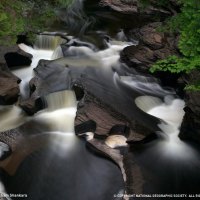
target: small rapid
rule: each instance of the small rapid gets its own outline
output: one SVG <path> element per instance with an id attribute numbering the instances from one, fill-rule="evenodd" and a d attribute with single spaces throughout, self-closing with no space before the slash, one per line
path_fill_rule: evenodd
<path id="1" fill-rule="evenodd" d="M 185 104 L 183 100 L 176 98 L 172 96 L 165 96 L 164 101 L 158 98 L 149 96 L 143 96 L 136 98 L 135 102 L 136 102 L 137 106 L 145 112 L 158 118 L 162 121 L 157 125 L 159 126 L 161 130 L 158 134 L 162 139 L 159 145 L 160 151 L 162 151 L 165 156 L 177 159 L 181 159 L 186 161 L 188 160 L 192 160 L 197 159 L 195 150 L 189 145 L 183 141 L 181 141 L 178 135 L 179 135 L 179 131 L 183 118 L 184 114 L 184 110 Z"/>
<path id="2" fill-rule="evenodd" d="M 74 121 L 77 109 L 77 102 L 75 94 L 72 90 L 64 90 L 51 92 L 43 97 L 47 108 L 40 111 L 33 116 L 29 117 L 18 107 L 10 107 L 11 111 L 8 110 L 5 116 L 9 120 L 4 123 L 4 131 L 15 128 L 23 133 L 16 146 L 11 158 L 4 168 L 7 173 L 3 173 L 2 177 L 7 193 L 22 193 L 26 194 L 34 200 L 42 200 L 49 196 L 52 200 L 63 199 L 83 199 L 81 200 L 95 199 L 99 200 L 104 199 L 111 199 L 113 195 L 123 190 L 124 185 L 121 173 L 117 166 L 108 160 L 97 156 L 87 149 L 84 141 L 76 136 L 74 132 Z M 32 71 L 38 64 L 41 59 L 52 60 L 62 57 L 62 52 L 60 46 L 53 45 L 55 50 L 49 49 L 49 37 L 42 45 L 38 45 L 39 49 L 29 47 L 23 44 L 18 45 L 20 48 L 33 55 L 32 63 L 30 67 L 19 69 L 12 71 L 22 79 L 21 94 L 25 100 L 28 96 L 28 91 L 26 87 L 28 83 L 33 76 Z M 118 56 L 113 62 L 117 62 L 119 51 L 114 49 L 109 56 L 113 54 Z M 98 56 L 99 63 L 105 54 Z M 14 120 L 10 117 L 10 112 L 13 112 L 13 116 Z M 19 118 L 21 111 L 24 118 Z M 94 52 L 94 57 L 99 54 Z M 31 181 L 28 180 L 31 174 Z M 13 120 L 15 125 L 11 125 Z M 41 48 L 44 44 L 45 48 Z M 97 183 L 98 187 L 94 187 Z M 5 123 L 9 124 L 6 127 Z"/>
<path id="3" fill-rule="evenodd" d="M 0 193 L 17 194 L 27 194 L 29 200 L 113 200 L 119 200 L 123 199 L 120 195 L 127 192 L 150 194 L 199 194 L 200 176 L 200 148 L 194 142 L 186 142 L 179 139 L 179 133 L 184 114 L 185 102 L 177 96 L 176 92 L 171 88 L 163 87 L 159 81 L 148 73 L 142 74 L 135 69 L 134 65 L 142 66 L 141 71 L 145 71 L 145 66 L 173 51 L 177 42 L 173 42 L 173 37 L 155 33 L 156 29 L 170 13 L 177 9 L 176 3 L 170 2 L 170 10 L 164 8 L 155 10 L 154 7 L 142 8 L 138 1 L 122 0 L 118 1 L 71 0 L 61 2 L 68 4 L 68 8 L 63 7 L 54 11 L 61 20 L 48 29 L 58 29 L 62 32 L 46 32 L 37 35 L 35 43 L 32 47 L 19 43 L 19 48 L 33 56 L 31 65 L 18 68 L 13 68 L 12 72 L 21 79 L 19 100 L 16 105 L 6 106 L 0 106 L 0 123 L 1 139 L 5 136 L 5 141 L 0 141 L 0 154 L 11 153 L 8 158 L 0 160 L 0 189 Z M 83 133 L 87 138 L 76 136 L 74 128 L 75 123 L 88 127 L 82 123 L 88 121 L 94 121 L 96 131 Z M 102 157 L 93 149 L 92 145 L 97 147 L 101 151 L 113 158 L 119 167 L 106 158 Z M 114 127 L 122 124 L 130 132 L 129 137 L 125 130 L 115 131 Z M 32 105 L 37 102 L 40 106 L 32 112 Z M 131 45 L 135 45 L 135 47 L 123 51 L 123 49 Z M 131 68 L 122 62 L 131 63 Z M 27 115 L 41 109 L 32 116 Z M 157 13 L 155 20 L 151 13 Z M 114 194 L 119 194 L 118 198 L 114 198 Z M 46 7 L 48 8 L 48 2 L 44 2 Z M 30 13 L 29 19 L 35 13 Z M 136 37 L 140 41 L 135 41 Z M 143 53 L 147 55 L 139 55 Z"/>
<path id="4" fill-rule="evenodd" d="M 34 48 L 33 48 L 22 43 L 18 45 L 20 49 L 32 55 L 33 56 L 31 65 L 20 68 L 21 69 L 12 70 L 12 72 L 22 80 L 20 84 L 20 93 L 22 98 L 28 98 L 29 92 L 29 82 L 34 75 L 33 70 L 38 64 L 38 63 L 41 59 L 44 60 L 51 60 L 59 58 L 63 56 L 62 51 L 59 45 L 67 41 L 58 36 L 54 36 L 38 35 L 35 43 Z"/>

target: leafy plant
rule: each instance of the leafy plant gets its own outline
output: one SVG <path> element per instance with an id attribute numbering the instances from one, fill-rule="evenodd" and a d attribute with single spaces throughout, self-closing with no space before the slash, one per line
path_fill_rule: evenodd
<path id="1" fill-rule="evenodd" d="M 191 84 L 189 85 L 187 85 L 184 89 L 189 91 L 196 92 L 200 91 L 200 84 L 195 84 L 197 85 Z"/>
<path id="2" fill-rule="evenodd" d="M 181 9 L 181 13 L 179 13 L 175 16 L 168 20 L 166 27 L 165 27 L 167 31 L 173 33 L 178 32 L 180 35 L 179 43 L 178 45 L 179 49 L 182 54 L 182 56 L 181 57 L 171 56 L 168 58 L 164 60 L 159 61 L 152 66 L 151 71 L 152 72 L 156 71 L 157 70 L 169 71 L 173 73 L 185 72 L 189 72 L 195 68 L 199 69 L 200 63 L 200 22 L 200 7 L 199 0 L 180 0 L 180 1 L 182 5 Z"/>
<path id="3" fill-rule="evenodd" d="M 196 69 L 200 69 L 200 57 L 196 57 L 190 58 L 184 57 L 180 58 L 176 56 L 171 56 L 163 60 L 160 60 L 153 65 L 150 69 L 150 70 L 152 73 L 156 71 L 169 71 L 173 73 L 178 73 L 182 72 L 189 73 L 191 70 Z"/>

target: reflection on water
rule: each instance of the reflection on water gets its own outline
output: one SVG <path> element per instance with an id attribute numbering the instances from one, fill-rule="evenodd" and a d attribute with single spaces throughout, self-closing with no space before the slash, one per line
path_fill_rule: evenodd
<path id="1" fill-rule="evenodd" d="M 73 135 L 66 134 L 66 135 L 57 134 L 47 147 L 30 155 L 22 164 L 15 175 L 12 177 L 4 177 L 8 192 L 20 193 L 27 193 L 31 200 L 40 200 L 49 199 L 53 200 L 62 199 L 85 200 L 102 200 L 113 199 L 113 194 L 117 194 L 119 190 L 123 189 L 123 182 L 121 173 L 117 166 L 111 162 L 103 158 L 96 156 L 86 149 L 85 142 L 81 140 Z"/>

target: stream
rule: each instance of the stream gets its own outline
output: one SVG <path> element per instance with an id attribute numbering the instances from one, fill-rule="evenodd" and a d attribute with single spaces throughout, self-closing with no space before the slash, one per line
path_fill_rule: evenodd
<path id="1" fill-rule="evenodd" d="M 23 133 L 19 140 L 14 145 L 15 150 L 6 164 L 1 166 L 0 174 L 2 183 L 1 192 L 9 194 L 26 194 L 28 200 L 101 200 L 124 199 L 113 195 L 125 192 L 125 184 L 120 169 L 113 161 L 90 150 L 87 146 L 85 140 L 75 135 L 74 125 L 78 102 L 74 92 L 71 87 L 72 83 L 79 80 L 87 90 L 103 102 L 119 112 L 128 119 L 136 119 L 157 135 L 157 139 L 141 145 L 129 146 L 133 153 L 131 158 L 140 168 L 145 180 L 143 192 L 147 194 L 182 194 L 199 193 L 200 177 L 200 162 L 199 158 L 200 150 L 196 144 L 181 141 L 178 136 L 180 127 L 184 114 L 184 101 L 178 97 L 172 88 L 165 88 L 161 86 L 158 80 L 151 76 L 146 76 L 128 68 L 125 64 L 120 62 L 120 53 L 126 46 L 137 45 L 134 41 L 124 39 L 122 29 L 115 36 L 105 35 L 102 40 L 105 48 L 99 48 L 98 43 L 86 42 L 68 34 L 65 39 L 50 33 L 38 35 L 33 48 L 24 44 L 18 44 L 22 50 L 33 55 L 31 66 L 20 67 L 11 71 L 22 80 L 20 84 L 20 100 L 27 100 L 30 94 L 29 81 L 36 75 L 43 78 L 45 86 L 38 89 L 44 96 L 47 107 L 32 116 L 28 116 L 18 105 L 0 106 L 0 131 L 4 132 L 15 128 Z M 101 9 L 96 15 L 101 17 Z M 105 30 L 99 30 L 101 36 Z M 24 199 L 18 197 L 6 199 Z M 60 48 L 65 44 L 65 49 Z M 49 60 L 47 65 L 44 60 Z M 70 14 L 68 20 L 72 19 Z M 88 7 L 89 12 L 92 7 Z M 86 25 L 81 28 L 85 29 Z"/>

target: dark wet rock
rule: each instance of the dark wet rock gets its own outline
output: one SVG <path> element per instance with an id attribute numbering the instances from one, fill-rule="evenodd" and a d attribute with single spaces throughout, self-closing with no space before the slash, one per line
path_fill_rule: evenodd
<path id="1" fill-rule="evenodd" d="M 149 73 L 149 69 L 152 64 L 161 59 L 167 58 L 168 56 L 173 55 L 179 55 L 177 44 L 177 42 L 178 38 L 175 38 L 158 32 L 157 29 L 162 26 L 162 22 L 156 22 L 143 26 L 145 27 L 135 29 L 135 30 L 130 31 L 130 37 L 133 37 L 134 39 L 139 41 L 139 45 L 137 46 L 129 46 L 124 49 L 121 54 L 121 60 L 126 63 L 129 67 L 132 67 L 140 71 L 144 72 Z"/>
<path id="2" fill-rule="evenodd" d="M 167 71 L 166 72 L 162 71 L 158 71 L 154 73 L 153 72 L 153 76 L 154 76 L 160 79 L 161 81 L 162 86 L 170 87 L 175 88 L 178 95 L 181 94 L 181 91 L 177 91 L 180 89 L 180 85 L 178 81 L 178 80 L 181 76 L 183 74 L 179 73 L 171 73 Z"/>
<path id="3" fill-rule="evenodd" d="M 119 124 L 126 125 L 126 123 L 125 119 L 121 118 L 119 114 L 113 112 L 113 113 L 106 109 L 102 104 L 97 101 L 94 101 L 94 99 L 92 99 L 92 97 L 87 94 L 84 99 L 84 102 L 80 104 L 78 104 L 78 109 L 75 122 L 76 126 L 83 124 L 84 122 L 93 121 L 96 123 L 96 129 L 95 133 L 98 135 L 108 135 L 110 131 L 110 130 L 114 125 Z"/>
<path id="4" fill-rule="evenodd" d="M 162 26 L 162 23 L 160 22 L 154 22 L 142 27 L 131 31 L 132 36 L 139 40 L 139 43 L 143 44 L 153 50 L 155 50 L 163 48 L 165 45 L 164 41 L 165 39 L 164 33 L 158 32 L 157 29 Z"/>
<path id="5" fill-rule="evenodd" d="M 0 103 L 1 105 L 8 104 L 12 104 L 17 101 L 20 92 L 19 87 L 19 85 L 18 85 L 21 81 L 20 79 L 11 73 L 5 64 L 3 64 L 2 66 L 1 64 L 0 75 Z"/>
<path id="6" fill-rule="evenodd" d="M 199 144 L 200 142 L 200 100 L 199 102 L 200 96 L 200 91 L 195 91 L 185 90 L 185 98 L 184 98 L 186 105 L 185 109 L 185 114 L 181 127 L 179 137 L 184 140 L 188 140 L 186 139 L 197 141 Z M 194 71 L 182 78 L 186 85 L 187 84 L 193 84 L 198 83 L 198 82 L 200 79 L 200 71 L 198 70 L 194 70 Z"/>
<path id="7" fill-rule="evenodd" d="M 199 143 L 200 143 L 200 117 L 199 113 L 196 113 L 192 111 L 189 107 L 187 107 L 183 110 L 186 112 L 181 126 L 179 137 L 183 140 L 193 140 Z M 199 99 L 200 95 L 200 94 L 194 94 L 190 95 L 190 102 L 194 96 L 198 97 Z"/>
<path id="8" fill-rule="evenodd" d="M 0 161 L 4 160 L 5 159 L 9 156 L 10 156 L 11 152 L 12 152 L 9 146 L 6 144 L 0 141 Z"/>
<path id="9" fill-rule="evenodd" d="M 155 62 L 156 59 L 154 55 L 154 51 L 149 48 L 145 46 L 140 45 L 138 46 L 131 46 L 127 47 L 123 50 L 121 54 L 121 58 L 122 62 L 124 62 L 130 67 L 132 67 L 142 72 L 148 72 L 149 68 L 149 65 Z"/>
<path id="10" fill-rule="evenodd" d="M 130 128 L 124 125 L 116 125 L 112 127 L 109 133 L 109 135 L 122 135 L 128 137 L 129 136 Z"/>
<path id="11" fill-rule="evenodd" d="M 101 5 L 103 6 L 107 6 L 118 12 L 122 13 L 131 14 L 141 14 L 150 16 L 154 17 L 156 16 L 162 18 L 164 18 L 171 15 L 172 14 L 168 9 L 162 8 L 153 3 L 153 1 L 148 5 L 147 6 L 143 6 L 138 0 L 131 1 L 119 0 L 113 1 L 105 0 L 101 0 Z"/>
<path id="12" fill-rule="evenodd" d="M 20 102 L 19 106 L 29 115 L 33 115 L 37 112 L 45 108 L 46 108 L 44 101 L 41 97 L 39 97 L 35 99 L 34 98 L 30 98 L 27 100 L 23 100 L 25 101 Z"/>
<path id="13" fill-rule="evenodd" d="M 137 145 L 145 144 L 157 139 L 158 139 L 158 137 L 156 133 L 152 133 L 150 134 L 142 140 L 138 141 L 130 140 L 125 141 L 131 146 L 131 144 L 133 148 Z"/>
<path id="14" fill-rule="evenodd" d="M 15 52 L 8 52 L 10 53 L 6 53 L 4 57 L 5 57 L 6 62 L 9 68 L 21 66 L 29 66 L 31 63 L 32 62 L 30 58 L 26 56 L 19 54 L 21 53 Z"/>
<path id="15" fill-rule="evenodd" d="M 6 62 L 4 56 L 7 52 L 17 52 L 18 50 L 19 49 L 17 45 L 11 46 L 1 46 L 0 44 L 0 63 L 5 64 L 6 64 Z"/>
<path id="16" fill-rule="evenodd" d="M 75 93 L 77 101 L 80 101 L 84 96 L 84 89 L 80 86 L 78 84 L 74 84 L 72 88 L 72 89 Z"/>
<path id="17" fill-rule="evenodd" d="M 91 120 L 87 120 L 89 121 L 86 121 L 80 124 L 75 126 L 75 132 L 77 135 L 88 132 L 95 132 L 96 130 L 96 125 L 95 121 Z"/>
<path id="18" fill-rule="evenodd" d="M 17 37 L 17 42 L 15 43 L 19 44 L 23 43 L 29 46 L 33 47 L 33 44 L 29 41 L 28 34 L 26 33 L 21 33 L 23 34 L 19 34 Z"/>
<path id="19" fill-rule="evenodd" d="M 7 65 L 9 68 L 21 66 L 29 66 L 31 63 L 32 55 L 28 53 L 27 53 L 19 48 L 18 45 L 13 45 L 15 46 L 8 47 L 4 46 L 0 46 L 0 63 L 7 63 Z"/>
<path id="20" fill-rule="evenodd" d="M 139 72 L 146 74 L 150 74 L 149 70 L 152 65 L 157 61 L 164 59 L 172 55 L 179 55 L 178 47 L 177 46 L 178 37 L 179 36 L 175 37 L 158 32 L 157 29 L 162 26 L 162 22 L 155 22 L 144 26 L 144 27 L 140 28 L 130 31 L 130 36 L 139 41 L 139 46 L 129 46 L 124 49 L 121 53 L 121 61 L 125 63 L 130 67 L 135 69 Z M 168 72 L 164 72 L 159 71 L 152 75 L 160 79 L 163 86 L 168 86 L 176 88 L 178 83 L 176 83 L 181 74 L 172 74 Z"/>

